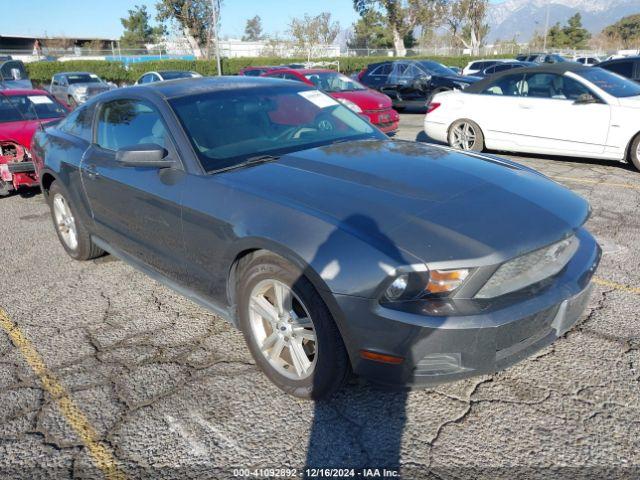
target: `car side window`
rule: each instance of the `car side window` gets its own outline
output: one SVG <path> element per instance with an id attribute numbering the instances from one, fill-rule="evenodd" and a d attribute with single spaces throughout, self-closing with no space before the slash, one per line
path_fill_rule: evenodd
<path id="1" fill-rule="evenodd" d="M 95 109 L 93 105 L 82 107 L 77 109 L 68 116 L 58 127 L 58 129 L 68 134 L 82 139 L 90 143 L 92 142 L 92 131 L 93 115 Z"/>
<path id="2" fill-rule="evenodd" d="M 503 76 L 496 80 L 483 90 L 482 93 L 491 95 L 514 96 L 522 96 L 524 89 L 524 74 L 512 74 Z"/>
<path id="3" fill-rule="evenodd" d="M 386 76 L 390 74 L 392 69 L 392 64 L 390 63 L 387 63 L 380 65 L 373 70 L 369 75 L 374 76 Z"/>
<path id="4" fill-rule="evenodd" d="M 615 62 L 602 67 L 610 71 L 621 75 L 627 78 L 631 78 L 633 74 L 633 61 L 621 61 L 619 62 Z"/>
<path id="5" fill-rule="evenodd" d="M 145 84 L 150 82 L 151 80 L 151 76 L 150 74 L 146 74 L 142 76 L 139 82 L 141 84 Z"/>
<path id="6" fill-rule="evenodd" d="M 591 93 L 587 87 L 569 77 L 555 74 L 538 73 L 527 75 L 525 82 L 526 86 L 526 93 L 523 92 L 524 96 L 530 97 L 566 100 L 575 100 L 582 94 L 589 94 Z"/>
<path id="7" fill-rule="evenodd" d="M 96 142 L 100 147 L 110 150 L 115 151 L 121 148 L 142 144 L 156 144 L 163 147 L 167 147 L 167 132 L 160 115 L 154 107 L 141 100 L 126 99 L 122 100 L 116 100 L 103 104 L 100 110 L 97 123 Z"/>

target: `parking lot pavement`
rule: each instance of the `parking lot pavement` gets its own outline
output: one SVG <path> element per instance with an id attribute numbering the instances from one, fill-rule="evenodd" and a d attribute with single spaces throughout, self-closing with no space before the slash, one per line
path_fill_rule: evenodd
<path id="1" fill-rule="evenodd" d="M 315 404 L 294 399 L 277 390 L 256 368 L 245 347 L 241 334 L 219 319 L 110 256 L 81 264 L 68 258 L 56 239 L 42 196 L 0 198 L 2 229 L 0 276 L 0 476 L 31 478 L 105 477 L 232 478 L 235 468 L 370 467 L 402 467 L 403 478 L 602 478 L 631 478 L 640 475 L 640 340 L 640 261 L 635 247 L 640 241 L 640 173 L 612 163 L 526 156 L 515 159 L 540 170 L 589 199 L 594 211 L 588 225 L 603 245 L 604 254 L 591 303 L 583 323 L 534 357 L 495 375 L 412 392 L 381 392 L 356 382 L 329 401 Z M 422 115 L 404 113 L 398 138 L 415 140 L 421 132 Z"/>

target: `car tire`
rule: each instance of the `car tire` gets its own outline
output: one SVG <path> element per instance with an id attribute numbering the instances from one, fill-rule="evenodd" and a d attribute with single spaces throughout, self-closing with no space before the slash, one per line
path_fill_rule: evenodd
<path id="1" fill-rule="evenodd" d="M 351 370 L 346 348 L 336 325 L 325 303 L 302 271 L 281 257 L 271 253 L 262 253 L 251 257 L 240 266 L 237 285 L 239 324 L 251 353 L 258 366 L 274 384 L 287 393 L 300 398 L 317 400 L 329 397 L 341 388 L 348 378 Z M 278 302 L 276 288 L 280 291 L 282 301 Z"/>
<path id="2" fill-rule="evenodd" d="M 13 190 L 13 186 L 11 182 L 7 182 L 2 180 L 0 180 L 0 197 L 4 197 L 10 195 Z"/>
<path id="3" fill-rule="evenodd" d="M 640 170 L 640 134 L 638 134 L 631 143 L 629 153 L 629 158 L 632 164 L 636 169 L 636 170 Z"/>
<path id="4" fill-rule="evenodd" d="M 480 152 L 484 150 L 484 136 L 479 126 L 474 122 L 468 119 L 461 119 L 456 121 L 450 126 L 447 138 L 447 143 L 453 148 L 468 151 L 475 151 Z"/>
<path id="5" fill-rule="evenodd" d="M 54 227 L 61 243 L 66 252 L 73 258 L 80 261 L 86 261 L 103 255 L 105 252 L 94 244 L 76 208 L 69 200 L 69 196 L 66 190 L 61 186 L 59 182 L 55 182 L 50 186 L 47 198 L 51 211 Z"/>

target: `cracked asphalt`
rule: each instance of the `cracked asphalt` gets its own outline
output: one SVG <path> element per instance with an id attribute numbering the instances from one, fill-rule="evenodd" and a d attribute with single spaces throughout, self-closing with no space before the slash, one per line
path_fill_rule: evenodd
<path id="1" fill-rule="evenodd" d="M 313 404 L 284 395 L 258 371 L 244 344 L 242 335 L 225 322 L 110 256 L 84 263 L 73 262 L 58 243 L 41 194 L 0 198 L 2 232 L 0 274 L 0 306 L 12 322 L 13 334 L 0 330 L 0 478 L 252 478 L 238 469 L 321 467 L 400 467 L 401 478 L 638 478 L 640 474 L 640 321 L 639 257 L 635 248 L 640 242 L 640 174 L 625 165 L 605 162 L 529 156 L 509 156 L 546 174 L 587 198 L 594 209 L 588 225 L 605 250 L 589 308 L 581 324 L 539 354 L 495 375 L 411 392 L 384 392 L 355 381 L 330 401 Z M 421 132 L 422 114 L 403 114 L 398 138 L 426 140 Z M 45 373 L 34 366 L 33 351 L 40 355 Z"/>

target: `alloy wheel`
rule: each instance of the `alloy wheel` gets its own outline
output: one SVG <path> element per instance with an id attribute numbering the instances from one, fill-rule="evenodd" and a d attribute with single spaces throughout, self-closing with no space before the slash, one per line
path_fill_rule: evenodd
<path id="1" fill-rule="evenodd" d="M 272 368 L 284 376 L 296 380 L 301 380 L 310 376 L 314 370 L 317 358 L 317 338 L 313 322 L 305 305 L 290 287 L 277 280 L 262 280 L 251 291 L 249 303 L 249 320 L 252 334 L 260 350 Z"/>
<path id="2" fill-rule="evenodd" d="M 476 143 L 477 134 L 473 126 L 466 122 L 461 122 L 452 129 L 451 134 L 451 146 L 458 149 L 465 150 L 472 150 Z"/>
<path id="3" fill-rule="evenodd" d="M 53 210 L 56 227 L 58 230 L 63 241 L 70 250 L 76 250 L 78 246 L 78 240 L 76 223 L 68 203 L 62 195 L 56 194 L 53 199 Z"/>

